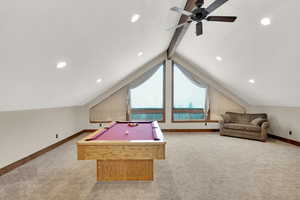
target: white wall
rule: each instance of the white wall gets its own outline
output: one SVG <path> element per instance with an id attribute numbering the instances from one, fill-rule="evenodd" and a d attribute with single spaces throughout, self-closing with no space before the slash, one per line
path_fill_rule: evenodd
<path id="1" fill-rule="evenodd" d="M 0 168 L 12 163 L 44 148 L 65 138 L 87 127 L 85 121 L 88 121 L 88 115 L 84 115 L 85 111 L 84 107 L 74 106 L 75 107 L 70 107 L 47 109 L 43 109 L 20 111 L 16 111 L 0 112 Z M 59 138 L 55 138 L 56 134 L 59 134 Z"/>
<path id="2" fill-rule="evenodd" d="M 78 120 L 80 124 L 80 127 L 82 127 L 82 129 L 97 129 L 99 128 L 99 124 L 95 123 L 90 123 L 90 119 L 89 106 L 87 105 L 85 106 L 80 106 L 78 112 L 79 112 L 78 116 Z"/>
<path id="3" fill-rule="evenodd" d="M 263 112 L 268 114 L 268 116 L 271 126 L 269 132 L 269 133 L 285 138 L 295 140 L 300 142 L 300 108 L 298 107 L 285 107 L 265 106 L 253 106 L 255 107 L 250 107 L 248 108 L 248 112 L 253 112 L 251 113 L 259 112 Z M 292 131 L 292 135 L 289 135 L 289 131 Z"/>
<path id="4" fill-rule="evenodd" d="M 197 76 L 209 84 L 210 88 L 211 108 L 211 115 L 212 119 L 218 120 L 220 118 L 219 115 L 227 111 L 240 112 L 245 112 L 245 108 L 247 104 L 221 86 L 221 85 L 207 76 L 202 74 L 193 64 L 189 63 L 181 58 L 177 56 L 175 60 L 178 63 L 182 65 Z M 172 107 L 172 60 L 166 60 L 166 74 L 165 99 L 166 107 L 165 109 L 166 119 L 164 123 L 160 123 L 160 127 L 163 129 L 219 129 L 219 122 L 210 123 L 212 122 L 206 123 L 195 122 L 185 123 L 172 123 L 171 119 Z M 87 105 L 90 108 L 96 105 L 101 105 L 102 110 L 104 113 L 107 109 L 102 108 L 107 105 L 102 105 L 105 99 L 109 102 L 113 102 L 113 99 L 109 99 L 111 95 L 118 91 L 121 88 L 126 87 L 126 85 L 146 71 L 155 65 L 160 63 L 166 58 L 165 55 L 162 55 L 143 66 L 140 71 L 132 74 L 124 80 L 106 92 L 102 95 L 98 96 L 97 98 Z M 120 97 L 125 102 L 125 95 L 121 95 Z M 95 110 L 95 112 L 101 112 L 101 108 L 100 110 Z M 126 114 L 123 112 L 124 116 Z M 93 120 L 97 120 L 97 118 Z"/>

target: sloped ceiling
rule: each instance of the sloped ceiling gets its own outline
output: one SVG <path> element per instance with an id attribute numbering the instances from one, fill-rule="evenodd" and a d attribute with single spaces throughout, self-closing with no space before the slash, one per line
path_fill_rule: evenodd
<path id="1" fill-rule="evenodd" d="M 168 9 L 173 6 L 184 7 L 186 0 L 146 0 L 112 1 L 33 0 L 20 1 L 10 0 L 2 0 L 0 10 L 0 111 L 69 106 L 85 104 L 114 85 L 147 62 L 166 50 L 171 39 L 173 32 L 164 30 L 176 24 L 180 16 Z M 297 90 L 300 84 L 298 55 L 300 28 L 298 24 L 300 3 L 294 0 L 278 1 L 264 0 L 257 0 L 245 1 L 231 0 L 212 14 L 217 15 L 237 15 L 238 19 L 234 24 L 209 22 L 204 22 L 204 36 L 195 37 L 195 26 L 190 27 L 177 50 L 177 54 L 195 63 L 227 88 L 251 105 L 300 106 L 300 94 Z M 264 27 L 259 24 L 262 17 L 271 17 L 272 25 Z M 63 60 L 68 62 L 67 67 L 60 70 L 56 69 L 56 63 Z M 129 21 L 133 13 L 141 14 L 140 20 L 134 24 Z M 252 85 L 248 83 L 248 79 L 255 79 L 256 83 Z M 224 59 L 220 62 L 214 58 L 220 56 Z M 103 80 L 100 84 L 95 83 L 99 77 Z M 140 57 L 136 55 L 141 51 L 145 54 Z M 213 1 L 207 0 L 206 5 Z"/>
<path id="2" fill-rule="evenodd" d="M 189 60 L 191 60 L 233 92 L 250 104 L 255 105 L 300 106 L 300 93 L 298 92 L 300 84 L 300 80 L 299 76 L 300 72 L 299 49 L 300 41 L 299 37 L 300 33 L 300 28 L 298 21 L 300 18 L 300 2 L 293 0 L 280 1 L 264 0 L 253 0 L 249 1 L 231 0 L 212 14 L 214 15 L 234 15 L 238 16 L 238 20 L 234 24 L 207 22 L 204 23 L 204 35 L 199 37 L 194 36 L 195 26 L 190 26 L 186 34 L 178 48 L 177 53 Z M 269 17 L 271 20 L 271 26 L 260 26 L 260 20 L 264 17 Z M 255 79 L 256 83 L 251 85 L 248 81 L 250 79 Z M 220 62 L 216 60 L 216 56 L 220 56 L 224 59 Z M 207 6 L 211 1 L 206 1 Z"/>
<path id="3" fill-rule="evenodd" d="M 119 1 L 105 1 L 93 0 L 85 1 L 63 0 L 28 0 L 24 1 L 2 0 L 0 10 L 0 111 L 68 106 L 84 104 L 112 86 L 145 63 L 166 50 L 173 33 L 164 29 L 176 24 L 179 18 L 178 14 L 168 11 L 171 6 L 185 6 L 185 0 L 141 0 Z M 67 61 L 67 67 L 61 70 L 55 69 L 58 61 Z M 141 14 L 141 19 L 135 23 L 130 23 L 130 18 L 135 13 Z M 140 58 L 136 55 L 141 51 L 145 53 Z M 98 78 L 103 78 L 100 84 L 95 83 Z"/>

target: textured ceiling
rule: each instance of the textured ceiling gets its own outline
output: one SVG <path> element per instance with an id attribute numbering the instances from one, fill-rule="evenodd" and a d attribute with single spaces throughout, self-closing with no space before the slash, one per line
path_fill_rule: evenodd
<path id="1" fill-rule="evenodd" d="M 94 0 L 85 1 L 63 0 L 28 0 L 24 1 L 8 0 L 2 0 L 0 10 L 0 111 L 68 106 L 84 104 L 122 79 L 145 63 L 166 50 L 173 33 L 164 29 L 177 23 L 179 15 L 168 11 L 171 6 L 185 6 L 185 0 L 169 0 L 165 1 L 157 0 L 104 1 Z M 56 63 L 62 60 L 69 62 L 67 68 L 56 70 Z M 141 19 L 135 23 L 129 22 L 133 13 L 141 14 Z M 145 53 L 140 58 L 136 55 L 141 51 Z M 100 84 L 95 83 L 98 78 L 103 78 Z"/>
<path id="2" fill-rule="evenodd" d="M 194 36 L 195 26 L 190 26 L 186 34 L 178 48 L 177 53 L 189 60 L 195 63 L 233 92 L 251 105 L 299 106 L 300 106 L 300 94 L 298 90 L 300 83 L 300 63 L 299 59 L 300 31 L 298 20 L 300 16 L 299 10 L 300 2 L 293 0 L 280 1 L 264 0 L 265 1 L 257 0 L 245 1 L 231 0 L 212 14 L 217 15 L 237 15 L 238 19 L 234 24 L 207 22 L 204 23 L 204 35 L 199 37 Z M 271 18 L 271 26 L 261 26 L 260 21 L 262 17 L 267 17 Z M 250 79 L 255 79 L 256 83 L 252 85 L 247 81 Z M 216 56 L 220 56 L 224 59 L 220 62 L 216 60 Z M 206 1 L 207 4 L 212 1 Z"/>

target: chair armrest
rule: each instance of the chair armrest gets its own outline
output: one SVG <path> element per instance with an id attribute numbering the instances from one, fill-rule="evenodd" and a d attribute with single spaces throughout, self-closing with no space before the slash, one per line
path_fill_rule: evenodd
<path id="1" fill-rule="evenodd" d="M 222 118 L 220 121 L 219 119 L 220 129 L 222 129 L 224 125 L 224 120 Z"/>
<path id="2" fill-rule="evenodd" d="M 270 123 L 268 122 L 264 122 L 261 126 L 261 136 L 263 141 L 266 141 L 267 137 L 267 131 L 270 125 Z"/>
<path id="3" fill-rule="evenodd" d="M 262 129 L 266 129 L 269 128 L 270 124 L 269 122 L 265 122 L 261 125 Z"/>

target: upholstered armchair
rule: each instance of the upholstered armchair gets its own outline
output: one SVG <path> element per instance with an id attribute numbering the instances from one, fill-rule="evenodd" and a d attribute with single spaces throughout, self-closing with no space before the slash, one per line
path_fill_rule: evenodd
<path id="1" fill-rule="evenodd" d="M 230 136 L 244 138 L 258 140 L 262 141 L 266 141 L 267 137 L 267 131 L 270 125 L 267 118 L 267 114 L 263 113 L 259 114 L 253 114 L 239 113 L 227 112 L 223 115 L 222 116 L 222 120 L 220 120 L 220 135 L 226 136 Z"/>

